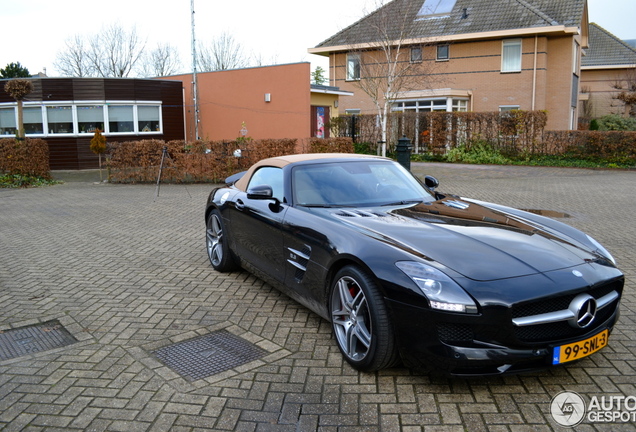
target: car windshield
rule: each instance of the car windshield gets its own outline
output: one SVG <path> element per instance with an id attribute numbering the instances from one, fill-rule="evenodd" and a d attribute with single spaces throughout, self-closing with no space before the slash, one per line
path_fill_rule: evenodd
<path id="1" fill-rule="evenodd" d="M 320 163 L 308 165 L 299 165 L 292 170 L 292 186 L 294 193 L 294 202 L 298 205 L 310 207 L 347 207 L 393 205 L 435 201 L 434 196 L 414 177 L 400 165 L 392 161 L 384 160 L 371 160 L 367 161 L 343 161 L 335 163 Z"/>

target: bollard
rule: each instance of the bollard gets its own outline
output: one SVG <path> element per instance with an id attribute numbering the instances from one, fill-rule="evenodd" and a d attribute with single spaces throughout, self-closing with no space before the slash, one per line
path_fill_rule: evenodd
<path id="1" fill-rule="evenodd" d="M 410 171 L 411 155 L 412 146 L 410 141 L 405 135 L 399 139 L 396 148 L 397 158 L 397 162 Z"/>

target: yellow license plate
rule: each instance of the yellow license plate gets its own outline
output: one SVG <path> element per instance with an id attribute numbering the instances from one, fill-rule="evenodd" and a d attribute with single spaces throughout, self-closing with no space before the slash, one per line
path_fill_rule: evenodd
<path id="1" fill-rule="evenodd" d="M 553 364 L 559 364 L 579 359 L 587 356 L 597 351 L 606 346 L 608 342 L 609 332 L 608 330 L 604 330 L 603 332 L 584 340 L 570 344 L 554 347 L 553 354 Z"/>

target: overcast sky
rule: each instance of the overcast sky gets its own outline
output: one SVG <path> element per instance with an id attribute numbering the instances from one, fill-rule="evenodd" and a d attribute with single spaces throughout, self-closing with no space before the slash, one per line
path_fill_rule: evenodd
<path id="1" fill-rule="evenodd" d="M 58 76 L 54 64 L 57 54 L 63 49 L 68 38 L 77 34 L 89 36 L 98 32 L 103 26 L 118 22 L 127 30 L 136 25 L 137 33 L 147 40 L 147 47 L 152 48 L 158 43 L 169 43 L 180 49 L 180 58 L 185 70 L 191 70 L 191 0 L 185 0 L 32 0 L 26 1 L 0 0 L 0 14 L 3 38 L 0 48 L 0 68 L 12 62 L 19 62 L 34 74 L 46 68 L 48 76 Z M 265 63 L 286 63 L 309 61 L 326 69 L 328 62 L 326 58 L 309 54 L 307 50 L 359 19 L 374 8 L 378 0 L 325 0 L 317 1 L 295 0 L 242 0 L 228 1 L 194 0 L 196 37 L 201 42 L 209 41 L 224 31 L 231 32 L 247 51 L 258 54 Z M 636 39 L 636 0 L 588 0 L 590 22 L 595 22 L 622 39 Z"/>

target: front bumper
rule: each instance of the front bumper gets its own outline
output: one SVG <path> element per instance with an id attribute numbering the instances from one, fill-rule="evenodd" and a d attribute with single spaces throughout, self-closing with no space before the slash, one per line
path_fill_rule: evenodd
<path id="1" fill-rule="evenodd" d="M 394 301 L 387 300 L 394 317 L 396 338 L 402 358 L 406 366 L 438 371 L 455 376 L 472 376 L 497 375 L 544 369 L 552 366 L 553 351 L 554 347 L 586 339 L 606 329 L 611 333 L 619 315 L 618 307 L 602 322 L 595 325 L 589 331 L 574 338 L 526 343 L 513 343 L 506 333 L 507 326 L 500 320 L 491 320 L 492 316 L 473 316 L 443 313 Z M 472 338 L 465 334 L 457 337 L 449 336 L 439 330 L 447 325 L 473 329 Z"/>

